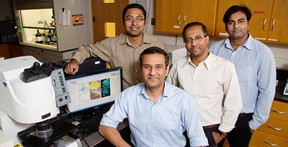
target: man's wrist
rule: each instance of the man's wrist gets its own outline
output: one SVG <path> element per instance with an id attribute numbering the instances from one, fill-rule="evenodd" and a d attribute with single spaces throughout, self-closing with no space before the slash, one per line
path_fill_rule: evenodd
<path id="1" fill-rule="evenodd" d="M 225 132 L 221 132 L 223 131 L 218 130 L 218 132 L 222 138 L 226 138 L 227 137 L 227 133 Z"/>
<path id="2" fill-rule="evenodd" d="M 69 61 L 69 63 L 73 63 L 71 62 L 79 64 L 78 60 L 77 60 L 73 58 Z"/>

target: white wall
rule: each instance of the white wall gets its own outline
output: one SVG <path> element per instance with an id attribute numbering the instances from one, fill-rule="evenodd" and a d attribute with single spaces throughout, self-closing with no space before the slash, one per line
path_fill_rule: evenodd
<path id="1" fill-rule="evenodd" d="M 155 5 L 155 0 L 147 0 L 148 9 L 150 9 L 146 11 L 149 11 L 148 14 L 149 15 L 147 19 L 146 33 L 155 37 L 159 39 L 165 43 L 167 45 L 169 52 L 171 52 L 176 49 L 178 49 L 184 47 L 183 41 L 181 37 L 182 36 L 172 35 L 158 34 L 153 31 L 155 30 L 153 25 L 151 25 L 151 18 L 155 18 L 155 14 L 154 9 L 155 11 L 154 3 Z M 288 45 L 269 44 L 265 44 L 269 46 L 273 53 L 275 58 L 277 68 L 279 68 L 288 69 Z M 214 37 L 210 37 L 210 44 L 221 39 Z"/>

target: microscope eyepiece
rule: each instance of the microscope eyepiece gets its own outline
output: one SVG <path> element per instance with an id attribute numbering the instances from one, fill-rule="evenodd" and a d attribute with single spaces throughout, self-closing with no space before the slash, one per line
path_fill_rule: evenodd
<path id="1" fill-rule="evenodd" d="M 35 75 L 39 73 L 40 69 L 40 63 L 38 62 L 34 62 L 33 66 L 30 68 L 31 73 Z"/>

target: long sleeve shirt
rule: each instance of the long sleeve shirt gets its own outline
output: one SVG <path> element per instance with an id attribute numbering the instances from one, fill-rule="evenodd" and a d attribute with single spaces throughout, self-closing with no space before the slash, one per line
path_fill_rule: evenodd
<path id="1" fill-rule="evenodd" d="M 103 60 L 110 63 L 112 67 L 122 67 L 123 71 L 123 85 L 124 89 L 125 89 L 142 81 L 140 74 L 140 69 L 139 56 L 145 49 L 149 47 L 156 46 L 161 48 L 167 51 L 166 46 L 161 42 L 157 39 L 144 34 L 142 42 L 138 47 L 134 48 L 125 34 L 121 34 L 117 36 L 112 38 L 107 38 L 102 41 L 95 44 L 84 45 L 79 48 L 75 53 L 74 51 L 72 58 L 77 60 L 80 65 L 86 58 L 93 56 L 98 56 Z"/>
<path id="2" fill-rule="evenodd" d="M 186 141 L 183 133 L 186 129 L 191 146 L 204 146 L 208 145 L 208 142 L 201 125 L 193 102 L 190 95 L 185 91 L 167 83 L 165 85 L 163 96 L 155 103 L 151 100 L 146 92 L 144 83 L 140 83 L 125 90 L 117 97 L 114 104 L 108 112 L 103 117 L 100 123 L 102 125 L 116 128 L 117 126 L 123 119 L 128 118 L 130 130 L 131 130 L 131 141 L 135 146 L 144 147 L 185 147 Z"/>
<path id="3" fill-rule="evenodd" d="M 189 55 L 178 60 L 173 65 L 167 78 L 166 81 L 181 88 L 190 93 L 195 102 L 196 102 L 197 110 L 199 113 L 200 120 L 203 126 L 207 126 L 216 124 L 220 124 L 219 130 L 223 132 L 227 132 L 231 131 L 234 127 L 237 120 L 239 114 L 242 108 L 242 103 L 240 89 L 236 72 L 233 64 L 227 60 L 217 56 L 213 55 L 210 53 L 208 57 L 196 67 L 191 61 Z"/>
<path id="4" fill-rule="evenodd" d="M 255 130 L 261 125 L 267 121 L 275 94 L 276 74 L 275 60 L 271 51 L 266 45 L 256 40 L 250 35 L 245 43 L 237 48 L 237 50 L 234 50 L 231 45 L 229 39 L 225 39 L 215 43 L 211 45 L 210 50 L 213 54 L 220 56 L 231 61 L 235 66 L 239 81 L 243 103 L 242 113 L 254 113 L 252 119 L 249 123 L 250 128 Z"/>

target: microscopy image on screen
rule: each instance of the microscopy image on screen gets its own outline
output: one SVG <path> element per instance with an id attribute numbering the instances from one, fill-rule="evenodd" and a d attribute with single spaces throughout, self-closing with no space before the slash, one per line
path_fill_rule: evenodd
<path id="1" fill-rule="evenodd" d="M 66 83 L 67 87 L 71 100 L 72 101 L 68 104 L 68 108 L 71 113 L 80 111 L 105 104 L 113 102 L 115 100 L 116 96 L 120 94 L 122 89 L 122 74 L 121 68 L 113 68 L 115 69 L 111 69 L 104 71 L 100 71 L 96 73 L 92 73 L 87 75 L 82 75 L 69 77 L 66 79 Z"/>
<path id="2" fill-rule="evenodd" d="M 102 97 L 110 96 L 111 95 L 110 88 L 110 78 L 105 79 L 101 80 L 101 90 L 102 88 L 101 93 Z"/>
<path id="3" fill-rule="evenodd" d="M 90 82 L 89 84 L 90 98 L 91 100 L 96 99 L 101 97 L 101 82 L 97 80 L 97 81 Z"/>

